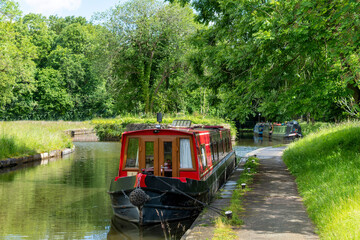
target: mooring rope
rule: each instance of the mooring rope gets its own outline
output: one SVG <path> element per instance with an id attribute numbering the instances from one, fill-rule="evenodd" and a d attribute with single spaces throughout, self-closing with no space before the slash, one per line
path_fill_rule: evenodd
<path id="1" fill-rule="evenodd" d="M 171 185 L 164 181 L 160 178 L 156 178 L 168 186 L 182 194 L 191 199 L 207 207 L 211 210 L 222 216 L 226 217 L 226 215 L 222 212 L 226 212 L 224 210 L 214 207 L 197 199 L 192 197 L 184 192 Z"/>

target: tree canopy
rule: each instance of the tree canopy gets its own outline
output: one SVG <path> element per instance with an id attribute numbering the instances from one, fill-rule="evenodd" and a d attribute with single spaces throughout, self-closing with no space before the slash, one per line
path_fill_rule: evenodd
<path id="1" fill-rule="evenodd" d="M 192 48 L 188 39 L 200 26 L 193 21 L 194 16 L 191 9 L 187 7 L 182 8 L 177 4 L 168 4 L 155 0 L 135 0 L 121 4 L 98 16 L 98 19 L 102 21 L 104 26 L 114 35 L 112 63 L 112 72 L 114 77 L 110 83 L 117 110 L 130 112 L 134 110 L 147 113 L 155 111 L 178 111 L 182 108 L 177 100 L 183 94 L 179 86 L 179 81 L 186 81 L 185 76 L 188 66 L 186 55 Z"/>
<path id="2" fill-rule="evenodd" d="M 259 113 L 271 120 L 285 120 L 291 118 L 303 116 L 310 116 L 314 118 L 328 120 L 342 117 L 343 108 L 347 108 L 349 113 L 355 115 L 358 109 L 359 99 L 359 76 L 357 70 L 359 65 L 358 40 L 359 3 L 355 1 L 344 1 L 340 0 L 326 1 L 262 1 L 232 0 L 226 1 L 210 0 L 212 1 L 193 0 L 192 5 L 198 13 L 197 19 L 201 22 L 210 25 L 208 29 L 199 34 L 201 51 L 203 55 L 203 60 L 200 64 L 205 65 L 209 72 L 207 82 L 211 86 L 227 93 L 222 95 L 221 109 L 225 110 L 226 115 L 243 120 L 250 115 Z M 183 4 L 191 1 L 183 0 Z"/>
<path id="3" fill-rule="evenodd" d="M 166 113 L 192 113 L 209 114 L 243 122 L 259 114 L 269 121 L 283 121 L 296 118 L 331 121 L 337 121 L 347 117 L 360 117 L 359 54 L 359 2 L 338 0 L 324 1 L 297 0 L 293 1 L 235 0 L 170 0 L 165 3 L 159 0 L 135 0 L 116 5 L 107 11 L 94 16 L 91 22 L 82 17 L 45 17 L 39 14 L 22 15 L 16 2 L 11 0 L 0 0 L 0 119 L 65 119 L 72 120 L 114 116 L 127 113 L 145 114 L 160 111 Z"/>

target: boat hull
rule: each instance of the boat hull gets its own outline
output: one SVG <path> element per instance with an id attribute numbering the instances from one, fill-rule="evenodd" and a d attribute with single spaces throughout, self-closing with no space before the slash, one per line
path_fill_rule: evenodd
<path id="1" fill-rule="evenodd" d="M 116 181 L 112 181 L 109 193 L 111 198 L 114 215 L 122 219 L 142 225 L 157 224 L 155 223 L 177 221 L 193 217 L 199 214 L 205 204 L 209 203 L 211 199 L 215 194 L 218 189 L 226 180 L 231 174 L 236 164 L 235 154 L 233 150 L 218 164 L 214 167 L 205 180 L 195 180 L 187 178 L 185 182 L 177 178 L 159 177 L 150 175 L 146 175 L 143 181 L 146 187 L 140 187 L 149 198 L 143 205 L 138 207 L 133 205 L 130 200 L 130 194 L 136 188 L 138 179 L 136 176 L 122 177 Z"/>
<path id="2" fill-rule="evenodd" d="M 301 138 L 301 135 L 297 134 L 298 133 L 292 134 L 274 134 L 274 133 L 270 136 L 274 139 L 277 139 L 292 140 L 299 138 Z"/>

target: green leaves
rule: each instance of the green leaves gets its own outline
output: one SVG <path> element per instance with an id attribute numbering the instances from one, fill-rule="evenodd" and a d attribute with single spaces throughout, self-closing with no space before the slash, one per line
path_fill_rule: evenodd
<path id="1" fill-rule="evenodd" d="M 183 8 L 176 4 L 165 4 L 159 1 L 149 0 L 135 0 L 119 5 L 105 13 L 100 14 L 104 24 L 115 36 L 116 41 L 111 49 L 115 54 L 112 61 L 112 78 L 110 82 L 113 95 L 116 103 L 116 110 L 120 112 L 143 112 L 148 113 L 157 110 L 169 111 L 173 110 L 178 111 L 177 106 L 173 102 L 173 96 L 169 90 L 177 91 L 177 77 L 185 73 L 184 69 L 187 64 L 185 60 L 186 53 L 192 49 L 188 41 L 189 36 L 193 34 L 199 26 L 193 20 L 193 14 L 191 9 L 187 7 Z"/>
<path id="2" fill-rule="evenodd" d="M 307 115 L 320 119 L 329 119 L 334 118 L 334 114 L 341 116 L 338 99 L 346 96 L 347 89 L 352 91 L 354 102 L 354 109 L 359 105 L 360 97 L 360 89 L 357 83 L 359 79 L 359 35 L 356 27 L 359 20 L 359 14 L 360 3 L 339 0 L 327 1 L 219 1 L 197 1 L 192 1 L 193 6 L 199 13 L 198 19 L 205 23 L 213 22 L 208 30 L 198 35 L 197 43 L 202 41 L 200 50 L 203 55 L 203 62 L 196 64 L 207 70 L 206 85 L 214 89 L 221 89 L 227 93 L 220 96 L 222 102 L 219 106 L 229 116 L 234 117 L 243 122 L 246 118 L 259 112 L 267 119 L 282 121 Z M 214 9 L 216 13 L 209 17 L 208 12 L 214 13 Z M 241 107 L 233 106 L 240 103 Z"/>

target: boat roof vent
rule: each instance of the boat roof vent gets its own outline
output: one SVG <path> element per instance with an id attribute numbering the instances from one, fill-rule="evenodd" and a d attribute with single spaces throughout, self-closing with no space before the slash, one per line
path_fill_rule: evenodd
<path id="1" fill-rule="evenodd" d="M 174 120 L 172 124 L 172 127 L 190 127 L 192 122 L 190 121 L 192 120 Z"/>

